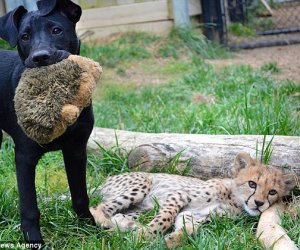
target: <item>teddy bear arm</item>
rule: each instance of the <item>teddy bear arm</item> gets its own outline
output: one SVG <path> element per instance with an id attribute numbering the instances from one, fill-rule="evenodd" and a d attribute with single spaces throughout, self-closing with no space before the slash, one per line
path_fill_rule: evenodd
<path id="1" fill-rule="evenodd" d="M 77 119 L 79 117 L 80 111 L 78 107 L 74 105 L 70 104 L 65 104 L 62 108 L 61 115 L 62 121 L 64 121 L 65 122 L 67 126 L 72 125 Z"/>

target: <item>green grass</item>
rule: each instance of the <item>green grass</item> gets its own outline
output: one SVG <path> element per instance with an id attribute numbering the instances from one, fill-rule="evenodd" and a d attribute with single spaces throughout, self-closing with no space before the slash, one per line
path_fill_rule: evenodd
<path id="1" fill-rule="evenodd" d="M 283 85 L 277 84 L 263 72 L 254 70 L 249 67 L 241 66 L 228 67 L 218 72 L 211 66 L 201 62 L 191 62 L 192 73 L 187 74 L 176 80 L 164 85 L 145 87 L 141 89 L 132 90 L 116 85 L 104 86 L 101 98 L 95 97 L 94 107 L 95 111 L 96 125 L 102 127 L 123 128 L 127 130 L 151 132 L 204 133 L 215 134 L 257 134 L 300 135 L 300 122 L 296 115 L 300 100 L 291 96 L 300 91 L 300 86 L 290 82 Z M 215 96 L 216 100 L 215 104 L 206 105 L 193 102 L 193 95 L 198 92 Z"/>
<path id="2" fill-rule="evenodd" d="M 147 50 L 146 46 L 151 44 L 158 40 L 159 37 L 145 33 L 132 32 L 124 36 L 119 37 L 118 39 L 106 44 L 100 46 L 97 44 L 88 44 L 90 45 L 83 44 L 81 48 L 81 54 L 100 62 L 102 66 L 109 67 L 117 67 L 120 63 L 124 62 L 128 62 L 132 60 L 138 60 L 149 59 L 151 56 L 150 52 Z"/>
<path id="3" fill-rule="evenodd" d="M 253 2 L 247 9 L 247 17 L 248 21 L 247 26 L 254 30 L 259 31 L 272 29 L 275 26 L 271 16 L 268 16 L 269 14 L 264 5 L 260 2 Z"/>
<path id="4" fill-rule="evenodd" d="M 269 65 L 257 71 L 245 66 L 232 66 L 221 69 L 216 69 L 205 62 L 205 58 L 226 58 L 232 56 L 226 50 L 207 41 L 195 30 L 175 30 L 167 37 L 131 32 L 101 44 L 82 44 L 82 54 L 100 62 L 104 69 L 104 76 L 94 95 L 94 111 L 97 126 L 147 132 L 203 133 L 210 134 L 227 134 L 300 135 L 299 116 L 300 101 L 296 94 L 300 92 L 299 84 L 287 81 L 277 82 L 269 74 L 277 65 Z M 70 200 L 60 200 L 58 196 L 69 194 L 61 153 L 48 153 L 37 166 L 36 182 L 39 206 L 41 211 L 41 225 L 44 237 L 48 244 L 55 249 L 165 249 L 162 236 L 152 241 L 134 241 L 134 234 L 103 230 L 89 225 L 84 221 L 78 221 L 72 209 Z M 257 219 L 242 215 L 236 219 L 222 218 L 213 218 L 212 222 L 201 226 L 199 232 L 192 237 L 187 237 L 184 249 L 263 249 L 254 237 Z M 0 151 L 0 241 L 17 241 L 21 240 L 14 158 L 12 140 L 6 138 Z M 89 155 L 87 172 L 88 188 L 91 199 L 91 206 L 96 204 L 102 199 L 92 193 L 92 189 L 99 186 L 107 176 L 129 171 L 126 157 L 128 153 L 118 147 L 107 149 L 98 146 L 102 156 Z M 300 229 L 296 219 L 285 216 L 284 225 L 288 230 L 289 236 L 300 246 Z M 177 172 L 178 156 L 171 160 L 164 172 L 186 174 L 188 167 L 182 172 Z M 215 103 L 204 103 L 194 98 L 198 93 L 214 96 Z M 262 152 L 264 161 L 268 161 L 272 148 L 270 143 L 266 142 Z M 157 209 L 143 215 L 142 222 L 148 221 L 157 211 Z M 148 80 L 148 76 L 161 79 L 161 84 L 155 86 Z M 139 76 L 133 81 L 129 71 L 136 68 Z M 0 41 L 0 47 L 8 48 L 7 44 Z"/>
<path id="5" fill-rule="evenodd" d="M 237 36 L 242 37 L 253 37 L 255 35 L 255 31 L 251 27 L 244 25 L 241 23 L 230 23 L 228 27 L 229 32 L 230 32 Z"/>
<path id="6" fill-rule="evenodd" d="M 155 57 L 161 57 L 165 58 L 172 57 L 178 59 L 183 54 L 193 54 L 201 56 L 203 58 L 221 58 L 229 57 L 231 53 L 217 45 L 213 44 L 204 37 L 199 31 L 179 29 L 173 29 L 170 33 L 168 37 L 163 37 L 140 32 L 131 32 L 116 38 L 116 39 L 102 45 L 91 44 L 87 45 L 83 44 L 81 50 L 81 54 L 99 61 L 104 66 L 113 68 L 118 67 L 122 64 L 130 62 L 134 60 L 143 60 Z"/>
<path id="7" fill-rule="evenodd" d="M 286 214 L 284 214 L 282 226 L 283 228 L 287 228 L 288 230 L 287 232 L 289 236 L 293 239 L 298 247 L 299 249 L 300 245 L 300 224 L 298 223 L 300 218 L 300 210 L 298 209 L 294 216 L 290 216 Z"/>
<path id="8" fill-rule="evenodd" d="M 267 63 L 266 63 L 261 66 L 261 70 L 272 73 L 281 73 L 281 69 L 279 67 L 277 62 L 269 62 Z"/>
<path id="9" fill-rule="evenodd" d="M 7 42 L 1 39 L 0 40 L 0 49 L 4 49 L 7 50 L 12 49 Z"/>
<path id="10" fill-rule="evenodd" d="M 177 59 L 180 55 L 180 53 L 187 53 L 197 55 L 203 58 L 211 59 L 218 58 L 226 58 L 230 57 L 230 53 L 220 46 L 213 43 L 208 40 L 200 33 L 195 32 L 195 30 L 191 29 L 173 29 L 170 33 L 168 38 L 162 43 L 158 50 L 159 55 L 163 57 L 167 57 L 171 56 Z"/>

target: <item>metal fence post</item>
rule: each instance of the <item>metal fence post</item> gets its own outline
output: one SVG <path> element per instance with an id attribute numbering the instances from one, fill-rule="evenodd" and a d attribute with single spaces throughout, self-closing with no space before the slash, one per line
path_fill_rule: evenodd
<path id="1" fill-rule="evenodd" d="M 204 30 L 204 34 L 209 40 L 218 42 L 224 45 L 228 44 L 227 43 L 226 21 L 225 12 L 225 5 L 224 0 L 201 0 L 201 4 L 202 8 L 204 25 L 205 25 Z"/>
<path id="2" fill-rule="evenodd" d="M 36 10 L 37 10 L 36 0 L 23 0 L 24 2 L 24 6 L 26 6 L 26 7 L 29 11 Z"/>
<path id="3" fill-rule="evenodd" d="M 30 11 L 33 10 L 37 9 L 36 4 L 36 0 L 5 0 L 6 6 L 6 11 L 8 12 L 21 5 L 22 5 L 27 9 Z"/>
<path id="4" fill-rule="evenodd" d="M 186 0 L 172 0 L 173 7 L 173 11 L 175 27 L 181 27 L 186 28 L 190 27 L 190 20 L 188 6 L 188 1 Z"/>
<path id="5" fill-rule="evenodd" d="M 230 21 L 234 22 L 238 22 L 243 23 L 246 21 L 246 15 L 245 11 L 246 1 L 244 0 L 228 0 L 228 5 Z"/>
<path id="6" fill-rule="evenodd" d="M 0 16 L 2 16 L 6 13 L 5 4 L 4 0 L 0 0 Z"/>
<path id="7" fill-rule="evenodd" d="M 219 26 L 218 27 L 220 43 L 227 46 L 228 40 L 227 35 L 227 31 L 226 14 L 225 5 L 225 1 L 228 1 L 226 0 L 219 0 L 218 9 L 218 22 Z"/>

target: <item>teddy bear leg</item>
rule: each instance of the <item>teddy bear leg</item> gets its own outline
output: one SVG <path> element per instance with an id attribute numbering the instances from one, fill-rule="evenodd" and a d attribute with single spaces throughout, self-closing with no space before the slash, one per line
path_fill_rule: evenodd
<path id="1" fill-rule="evenodd" d="M 62 109 L 61 115 L 62 119 L 62 120 L 66 122 L 68 126 L 73 124 L 77 119 L 79 116 L 80 112 L 78 107 L 70 104 L 65 104 Z"/>

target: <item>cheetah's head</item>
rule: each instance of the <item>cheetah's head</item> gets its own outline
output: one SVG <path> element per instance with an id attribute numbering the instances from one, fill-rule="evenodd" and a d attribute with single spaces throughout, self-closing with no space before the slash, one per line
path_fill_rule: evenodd
<path id="1" fill-rule="evenodd" d="M 274 203 L 280 200 L 285 196 L 289 194 L 290 190 L 296 186 L 296 176 L 292 174 L 284 174 L 283 171 L 275 167 L 269 165 L 265 165 L 256 160 L 252 159 L 248 153 L 242 152 L 236 156 L 232 172 L 236 186 L 234 192 L 242 204 L 245 211 L 252 216 L 259 215 Z"/>

